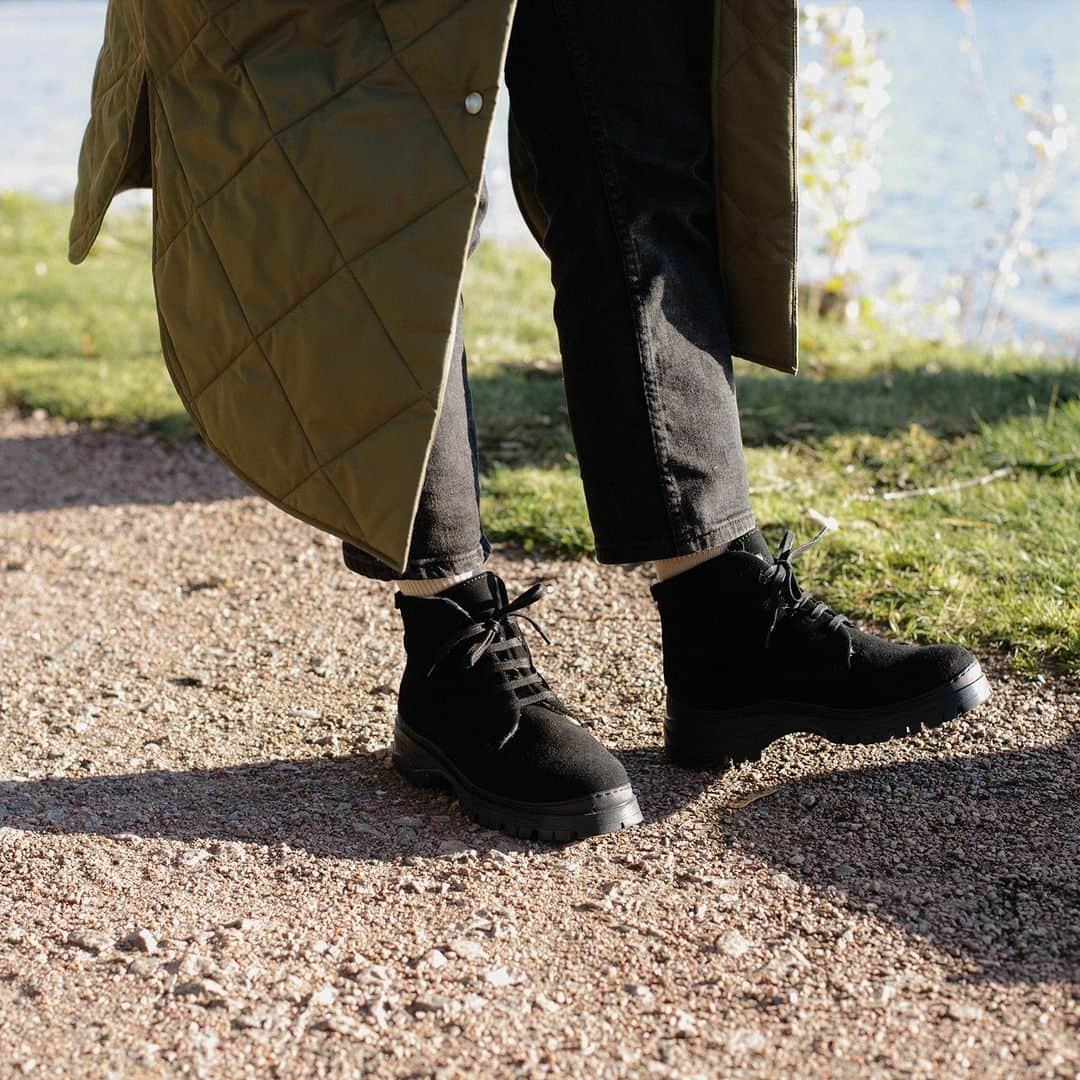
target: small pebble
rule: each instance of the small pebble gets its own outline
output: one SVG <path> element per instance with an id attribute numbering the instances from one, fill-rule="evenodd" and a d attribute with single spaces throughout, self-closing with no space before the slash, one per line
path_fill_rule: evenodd
<path id="1" fill-rule="evenodd" d="M 457 939 L 449 943 L 449 949 L 456 955 L 464 959 L 475 960 L 481 959 L 485 954 L 485 949 L 480 943 L 466 939 Z"/>
<path id="2" fill-rule="evenodd" d="M 984 1015 L 984 1011 L 981 1007 L 960 1002 L 951 1002 L 948 1007 L 948 1014 L 952 1019 L 963 1022 L 975 1022 L 981 1020 Z"/>
<path id="3" fill-rule="evenodd" d="M 689 1038 L 694 1037 L 697 1033 L 697 1028 L 693 1018 L 690 1014 L 684 1011 L 680 1011 L 675 1014 L 674 1022 L 674 1026 L 676 1037 L 681 1038 Z"/>
<path id="4" fill-rule="evenodd" d="M 717 939 L 717 948 L 726 955 L 735 958 L 743 956 L 751 947 L 751 943 L 737 930 L 732 930 Z"/>
<path id="5" fill-rule="evenodd" d="M 99 954 L 111 948 L 114 943 L 112 939 L 99 932 L 91 930 L 84 930 L 71 932 L 67 939 L 69 943 L 95 955 Z"/>
<path id="6" fill-rule="evenodd" d="M 421 959 L 422 963 L 433 969 L 440 969 L 444 967 L 448 964 L 448 960 L 445 954 L 439 949 L 430 949 Z"/>
<path id="7" fill-rule="evenodd" d="M 439 843 L 437 851 L 438 855 L 463 855 L 471 852 L 475 854 L 475 849 L 470 845 L 459 839 L 445 839 Z"/>
<path id="8" fill-rule="evenodd" d="M 202 978 L 178 984 L 173 993 L 178 996 L 205 996 L 212 999 L 223 1000 L 227 999 L 227 993 L 223 986 L 211 978 Z"/>
<path id="9" fill-rule="evenodd" d="M 129 949 L 136 949 L 148 954 L 155 954 L 158 950 L 158 942 L 156 936 L 148 929 L 139 929 L 126 936 L 117 944 L 121 947 Z"/>
<path id="10" fill-rule="evenodd" d="M 453 1013 L 459 1010 L 460 1006 L 455 1002 L 444 996 L 432 993 L 424 993 L 417 996 L 408 1008 L 415 1016 L 427 1012 L 440 1012 Z"/>

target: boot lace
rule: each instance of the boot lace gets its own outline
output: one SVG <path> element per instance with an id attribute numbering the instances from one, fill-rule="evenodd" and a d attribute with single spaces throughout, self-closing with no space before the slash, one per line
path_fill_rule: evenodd
<path id="1" fill-rule="evenodd" d="M 537 581 L 515 599 L 502 606 L 497 606 L 475 621 L 463 627 L 443 644 L 427 672 L 429 677 L 456 653 L 465 671 L 474 668 L 484 656 L 490 656 L 488 671 L 494 676 L 490 689 L 500 694 L 507 693 L 514 699 L 518 714 L 526 705 L 542 701 L 557 704 L 558 700 L 542 676 L 536 669 L 526 643 L 515 625 L 519 619 L 529 623 L 547 645 L 550 639 L 538 622 L 522 610 L 534 603 L 551 589 L 545 581 Z M 517 730 L 517 722 L 501 743 L 507 742 Z"/>
<path id="2" fill-rule="evenodd" d="M 847 617 L 834 611 L 823 602 L 802 591 L 797 583 L 792 563 L 799 555 L 818 543 L 829 530 L 830 526 L 825 526 L 812 539 L 794 548 L 794 534 L 791 530 L 786 531 L 772 564 L 762 573 L 761 580 L 770 587 L 772 595 L 772 616 L 765 640 L 765 648 L 769 647 L 774 630 L 781 618 L 801 618 L 812 624 L 825 623 L 828 632 L 838 631 L 850 622 Z"/>

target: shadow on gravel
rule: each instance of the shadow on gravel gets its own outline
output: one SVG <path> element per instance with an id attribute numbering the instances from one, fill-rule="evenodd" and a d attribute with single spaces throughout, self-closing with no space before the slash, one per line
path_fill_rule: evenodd
<path id="1" fill-rule="evenodd" d="M 0 513 L 91 506 L 134 505 L 168 505 L 179 502 L 197 503 L 244 497 L 252 493 L 196 438 L 171 441 L 148 435 L 126 434 L 83 427 L 68 433 L 0 440 Z"/>
<path id="2" fill-rule="evenodd" d="M 719 818 L 722 839 L 739 845 L 814 887 L 838 889 L 846 906 L 884 916 L 966 962 L 972 979 L 1006 982 L 1080 981 L 1080 733 L 1049 747 L 821 774 L 786 783 L 774 794 Z"/>
<path id="3" fill-rule="evenodd" d="M 719 844 L 742 847 L 841 904 L 887 918 L 965 961 L 973 978 L 1017 983 L 1080 979 L 1080 734 L 1052 747 L 860 769 L 793 780 L 746 807 L 724 811 L 716 822 Z M 440 843 L 458 838 L 478 850 L 525 846 L 486 830 L 474 831 L 441 794 L 413 789 L 386 766 L 384 752 L 341 757 L 278 761 L 204 770 L 0 782 L 0 825 L 25 831 L 284 845 L 321 857 L 382 861 L 439 853 Z M 715 777 L 668 767 L 656 746 L 622 755 L 650 823 L 660 821 L 692 801 Z"/>
<path id="4" fill-rule="evenodd" d="M 282 844 L 321 857 L 383 862 L 436 853 L 441 841 L 457 838 L 482 854 L 487 849 L 525 844 L 476 827 L 458 812 L 447 791 L 412 787 L 388 763 L 385 750 L 336 757 L 299 758 L 186 771 L 155 770 L 137 773 L 0 782 L 0 827 L 43 833 L 152 838 L 192 842 L 240 842 L 271 846 Z"/>

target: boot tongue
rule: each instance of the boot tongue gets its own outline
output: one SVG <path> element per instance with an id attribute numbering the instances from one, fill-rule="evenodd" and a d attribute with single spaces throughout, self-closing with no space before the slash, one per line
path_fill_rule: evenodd
<path id="1" fill-rule="evenodd" d="M 497 607 L 502 607 L 508 602 L 504 583 L 495 573 L 487 571 L 476 575 L 445 590 L 439 594 L 440 598 L 447 598 L 458 604 L 476 618 L 482 618 Z"/>
<path id="2" fill-rule="evenodd" d="M 760 531 L 756 528 L 731 542 L 727 551 L 740 551 L 755 555 L 768 562 L 772 562 L 773 556 L 768 544 Z"/>

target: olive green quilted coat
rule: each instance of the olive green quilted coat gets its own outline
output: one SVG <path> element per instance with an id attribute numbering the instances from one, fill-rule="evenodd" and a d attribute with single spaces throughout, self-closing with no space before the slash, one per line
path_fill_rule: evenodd
<path id="1" fill-rule="evenodd" d="M 110 0 L 80 160 L 68 256 L 76 263 L 87 257 L 113 196 L 126 188 L 153 186 L 153 277 L 164 357 L 179 394 L 207 442 L 253 487 L 288 512 L 353 543 L 398 569 L 403 566 L 446 376 L 460 283 L 515 0 L 169 0 Z M 715 0 L 714 110 L 721 253 L 735 352 L 784 371 L 795 369 L 795 0 Z"/>

